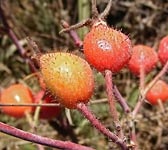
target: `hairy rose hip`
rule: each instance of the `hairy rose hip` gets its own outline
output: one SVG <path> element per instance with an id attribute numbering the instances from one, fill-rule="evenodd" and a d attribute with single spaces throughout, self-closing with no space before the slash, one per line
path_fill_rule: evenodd
<path id="1" fill-rule="evenodd" d="M 160 60 L 163 65 L 168 61 L 168 36 L 164 36 L 166 37 L 162 38 L 162 40 L 161 40 L 159 45 L 158 56 Z"/>
<path id="2" fill-rule="evenodd" d="M 131 42 L 127 36 L 120 32 L 108 27 L 105 23 L 106 22 L 100 21 L 102 22 L 95 23 L 88 34 L 85 36 L 83 45 L 84 51 L 85 56 L 89 63 L 93 65 L 97 70 L 101 71 L 110 70 L 113 72 L 117 72 L 121 70 L 128 62 L 131 56 L 131 52 L 130 50 L 131 46 Z"/>
<path id="3" fill-rule="evenodd" d="M 34 102 L 34 100 L 31 92 L 30 89 L 22 84 L 16 84 L 9 86 L 9 87 L 2 91 L 0 101 L 0 103 L 5 104 L 22 104 L 26 103 L 26 104 L 30 103 L 30 104 Z M 25 112 L 30 112 L 32 111 L 32 107 L 30 106 L 26 106 L 22 107 L 18 106 L 5 106 L 0 109 L 5 113 L 11 116 L 18 118 L 25 116 Z"/>
<path id="4" fill-rule="evenodd" d="M 40 57 L 40 65 L 42 74 L 47 87 L 51 91 L 53 95 L 57 96 L 61 104 L 68 108 L 76 108 L 77 103 L 84 102 L 82 103 L 87 103 L 89 100 L 92 94 L 94 87 L 94 79 L 92 71 L 88 63 L 83 59 L 75 55 L 68 53 L 59 52 L 55 53 L 51 53 L 45 54 Z"/>
<path id="5" fill-rule="evenodd" d="M 144 71 L 144 73 L 149 73 L 156 64 L 158 60 L 158 58 L 157 54 L 154 50 L 153 48 L 143 45 L 135 45 L 133 48 L 133 52 L 130 60 L 128 66 L 131 72 L 132 72 L 136 75 L 138 76 L 140 73 L 140 68 L 142 64 Z"/>
<path id="6" fill-rule="evenodd" d="M 156 105 L 158 102 L 158 100 L 162 100 L 160 101 L 165 102 L 167 99 L 168 101 L 168 83 L 167 85 L 164 81 L 160 80 L 158 81 L 157 81 L 153 87 L 149 90 L 146 96 L 146 98 L 151 104 Z"/>

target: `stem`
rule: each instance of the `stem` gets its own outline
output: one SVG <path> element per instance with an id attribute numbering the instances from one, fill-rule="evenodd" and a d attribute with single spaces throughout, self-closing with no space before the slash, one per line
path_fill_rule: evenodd
<path id="1" fill-rule="evenodd" d="M 97 19 L 99 14 L 96 6 L 96 0 L 92 0 L 91 3 L 92 1 L 92 17 L 93 19 Z"/>
<path id="2" fill-rule="evenodd" d="M 136 138 L 135 126 L 135 122 L 133 119 L 130 123 L 130 136 L 132 148 L 132 150 L 136 150 L 137 149 Z"/>
<path id="3" fill-rule="evenodd" d="M 126 150 L 127 148 L 125 144 L 121 139 L 106 128 L 99 121 L 95 116 L 95 115 L 92 114 L 88 108 L 84 103 L 79 103 L 78 105 L 77 103 L 77 108 L 90 122 L 94 127 L 104 135 L 111 139 L 112 141 L 120 146 L 121 146 L 122 150 Z"/>
<path id="4" fill-rule="evenodd" d="M 35 143 L 37 143 L 43 145 L 52 147 L 66 150 L 95 150 L 92 148 L 88 147 L 73 143 L 74 142 L 65 141 L 55 140 L 48 138 L 36 135 L 37 134 L 34 134 L 27 132 L 21 130 L 6 124 L 5 124 L 1 122 L 0 123 L 0 132 L 2 132 L 9 135 L 22 139 L 28 141 Z"/>
<path id="5" fill-rule="evenodd" d="M 110 107 L 111 114 L 113 118 L 116 129 L 121 138 L 123 138 L 123 134 L 120 123 L 118 117 L 117 111 L 115 105 L 114 96 L 112 90 L 113 92 L 112 86 L 113 88 L 112 77 L 112 72 L 110 70 L 106 70 L 105 73 L 106 90 L 107 94 L 108 100 Z"/>
<path id="6" fill-rule="evenodd" d="M 102 20 L 106 18 L 105 17 L 109 14 L 109 12 L 112 6 L 112 0 L 109 0 L 109 1 L 105 9 L 100 15 L 100 17 Z"/>
<path id="7" fill-rule="evenodd" d="M 87 26 L 92 24 L 92 20 L 91 19 L 88 19 L 84 20 L 78 23 L 67 28 L 62 29 L 59 33 L 60 34 L 64 32 L 69 32 L 69 31 L 78 29 L 84 26 Z"/>
<path id="8" fill-rule="evenodd" d="M 165 111 L 164 106 L 161 99 L 158 99 L 158 104 L 160 108 L 160 110 L 163 114 Z"/>
<path id="9" fill-rule="evenodd" d="M 168 60 L 162 69 L 152 81 L 148 84 L 143 93 L 143 94 L 145 97 L 147 93 L 153 86 L 160 78 L 161 77 L 166 73 L 167 70 L 168 72 Z"/>
<path id="10" fill-rule="evenodd" d="M 135 118 L 136 115 L 139 111 L 145 98 L 147 93 L 154 85 L 160 78 L 161 77 L 165 74 L 168 69 L 168 60 L 162 69 L 157 75 L 146 87 L 142 92 L 141 90 L 141 96 L 140 94 L 139 99 L 132 113 L 132 117 Z"/>
<path id="11" fill-rule="evenodd" d="M 126 100 L 124 99 L 116 86 L 117 85 L 113 85 L 113 93 L 117 100 L 117 101 L 123 109 L 124 109 L 125 113 L 129 113 L 131 111 L 127 103 L 126 104 Z"/>
<path id="12" fill-rule="evenodd" d="M 26 106 L 30 106 L 35 107 L 40 106 L 51 107 L 60 106 L 60 104 L 56 103 L 50 103 L 46 104 L 48 103 L 44 104 L 39 104 L 31 103 L 33 104 L 29 103 L 20 104 L 10 103 L 5 103 L 7 104 L 2 103 L 4 104 L 0 103 L 1 108 L 2 107 L 13 106 L 20 106 L 20 107 L 24 106 L 22 107 Z"/>
<path id="13" fill-rule="evenodd" d="M 143 92 L 145 87 L 145 74 L 143 62 L 140 66 L 140 80 L 139 89 L 140 93 L 139 98 L 137 104 L 134 109 L 133 113 L 136 113 L 134 114 L 133 115 L 133 120 L 131 120 L 131 124 L 133 125 L 130 126 L 131 130 L 130 136 L 131 142 L 133 142 L 134 145 L 132 149 L 135 150 L 137 150 L 138 149 L 136 137 L 135 124 L 134 116 L 139 110 L 139 108 L 143 105 L 144 99 L 141 98 Z"/>
<path id="14" fill-rule="evenodd" d="M 24 48 L 20 45 L 19 41 L 15 34 L 10 27 L 7 21 L 3 10 L 1 4 L 0 6 L 0 17 L 2 21 L 4 27 L 4 31 L 8 34 L 9 37 L 13 42 L 17 48 L 20 54 L 25 60 L 26 61 L 27 61 L 32 71 L 33 72 L 37 72 L 37 70 L 34 65 L 32 61 L 30 60 L 32 59 L 30 59 L 25 56 L 25 52 Z"/>
<path id="15" fill-rule="evenodd" d="M 67 32 L 69 33 L 69 34 L 72 38 L 76 46 L 80 48 L 83 46 L 83 43 L 80 39 L 76 31 L 72 30 L 71 30 Z M 68 23 L 66 21 L 62 21 L 62 26 L 65 28 L 69 28 L 70 27 Z"/>
<path id="16" fill-rule="evenodd" d="M 140 94 L 143 94 L 140 92 L 144 91 L 145 87 L 145 76 L 144 65 L 141 65 L 140 68 L 140 85 L 139 86 Z"/>

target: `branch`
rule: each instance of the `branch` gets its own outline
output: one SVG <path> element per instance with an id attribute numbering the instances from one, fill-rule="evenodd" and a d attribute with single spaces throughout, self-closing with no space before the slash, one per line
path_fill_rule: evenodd
<path id="1" fill-rule="evenodd" d="M 35 143 L 37 143 L 43 145 L 52 147 L 66 150 L 95 150 L 92 148 L 88 147 L 77 144 L 67 141 L 63 141 L 50 139 L 45 137 L 40 136 L 27 132 L 21 130 L 11 126 L 3 123 L 1 121 L 0 124 L 0 132 L 2 132 L 9 135 L 22 139 L 28 141 Z"/>
<path id="2" fill-rule="evenodd" d="M 80 39 L 76 31 L 72 30 L 71 30 L 67 32 L 69 33 L 69 34 L 72 38 L 76 46 L 80 48 L 83 46 L 83 43 Z M 70 27 L 68 23 L 64 21 L 60 22 L 62 23 L 62 25 L 65 29 Z"/>
<path id="3" fill-rule="evenodd" d="M 96 6 L 96 0 L 92 0 L 92 17 L 93 19 L 97 19 L 99 14 Z"/>
<path id="4" fill-rule="evenodd" d="M 118 144 L 122 149 L 122 150 L 126 150 L 127 148 L 125 144 L 121 139 L 106 128 L 105 129 L 104 125 L 102 125 L 99 121 L 90 111 L 84 103 L 79 103 L 77 106 L 77 108 L 90 122 L 94 127 L 104 135 L 111 139 L 114 143 Z"/>
<path id="5" fill-rule="evenodd" d="M 105 18 L 109 13 L 110 10 L 112 6 L 112 0 L 109 0 L 109 1 L 105 9 L 100 15 L 99 17 L 102 19 L 106 19 Z"/>
<path id="6" fill-rule="evenodd" d="M 25 49 L 21 46 L 23 45 L 20 45 L 19 41 L 15 34 L 10 27 L 7 21 L 3 10 L 1 4 L 0 6 L 0 17 L 2 21 L 4 27 L 4 31 L 6 32 L 9 37 L 13 42 L 17 48 L 20 54 L 24 59 L 25 57 L 25 59 L 28 63 L 32 71 L 32 72 L 36 72 L 37 70 L 34 65 L 32 61 L 30 60 L 32 59 L 27 58 L 25 55 Z"/>

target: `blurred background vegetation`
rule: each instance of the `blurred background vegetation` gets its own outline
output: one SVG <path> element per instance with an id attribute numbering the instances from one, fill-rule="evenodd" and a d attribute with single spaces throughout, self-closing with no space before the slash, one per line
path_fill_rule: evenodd
<path id="1" fill-rule="evenodd" d="M 27 36 L 31 37 L 36 42 L 43 52 L 56 51 L 69 51 L 83 57 L 83 55 L 75 45 L 69 35 L 66 33 L 59 35 L 59 31 L 62 29 L 61 24 L 61 20 L 65 20 L 71 25 L 90 17 L 90 0 L 1 0 L 2 7 L 5 13 L 7 21 L 19 40 L 19 42 L 25 49 L 26 53 L 31 56 L 32 55 L 28 46 L 26 39 Z M 121 30 L 131 38 L 133 44 L 143 44 L 154 47 L 157 52 L 159 40 L 164 36 L 168 34 L 168 0 L 113 0 L 113 6 L 107 18 L 108 25 L 118 30 Z M 82 117 L 77 111 L 73 110 L 71 113 L 72 123 L 67 122 L 65 112 L 62 112 L 62 116 L 49 121 L 44 120 L 40 120 L 39 125 L 37 130 L 37 134 L 44 136 L 50 137 L 54 139 L 69 140 L 82 144 L 91 146 L 99 150 L 116 149 L 115 145 L 91 127 L 87 120 Z M 36 78 L 29 78 L 28 80 L 24 80 L 31 72 L 29 66 L 21 56 L 14 44 L 8 36 L 2 29 L 3 25 L 1 19 L 0 22 L 0 89 L 7 87 L 12 83 L 23 82 L 30 86 L 33 92 L 36 93 L 39 87 Z M 148 104 L 144 104 L 146 105 L 141 109 L 141 113 L 138 117 L 137 124 L 137 138 L 140 145 L 140 149 L 147 150 L 168 150 L 168 115 L 164 114 L 159 114 L 159 107 L 152 107 Z M 137 99 L 138 93 L 138 78 L 134 77 L 127 69 L 123 69 L 120 73 L 114 75 L 114 82 L 118 87 L 122 94 L 128 101 L 129 105 L 133 107 Z M 0 134 L 0 149 L 5 150 L 15 149 L 22 150 L 32 150 L 37 149 L 37 145 L 2 134 Z M 105 125 L 113 131 L 112 119 L 109 113 L 109 108 L 107 102 L 91 104 L 90 106 L 92 110 Z M 101 74 L 94 70 L 96 83 L 95 90 L 92 100 L 101 100 L 106 98 L 104 80 Z M 0 121 L 7 123 L 27 131 L 31 131 L 31 130 L 25 118 L 21 119 L 16 119 L 0 113 Z M 127 119 L 118 105 L 118 109 L 121 113 L 122 123 L 126 133 L 128 136 Z M 97 6 L 99 11 L 102 12 L 106 6 L 108 0 L 97 0 Z M 147 76 L 147 82 L 162 68 L 159 62 L 154 71 Z M 85 27 L 76 31 L 82 40 L 84 36 L 89 30 Z M 59 129 L 61 123 L 61 119 L 66 125 Z M 168 82 L 168 77 L 164 75 L 163 79 Z M 51 149 L 53 148 L 45 147 L 45 149 Z M 164 107 L 168 106 L 166 103 Z"/>

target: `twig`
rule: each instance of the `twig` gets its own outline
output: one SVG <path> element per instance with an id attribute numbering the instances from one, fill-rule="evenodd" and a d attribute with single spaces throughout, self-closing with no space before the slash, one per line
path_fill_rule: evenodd
<path id="1" fill-rule="evenodd" d="M 19 41 L 15 34 L 10 27 L 7 21 L 3 10 L 1 4 L 0 7 L 0 17 L 2 21 L 4 27 L 4 31 L 6 32 L 9 37 L 13 42 L 17 48 L 20 54 L 24 59 L 25 57 L 25 61 L 27 61 L 32 71 L 32 72 L 36 72 L 37 70 L 34 65 L 32 61 L 30 60 L 32 59 L 30 59 L 25 56 L 25 52 L 24 48 L 20 45 Z"/>
<path id="2" fill-rule="evenodd" d="M 124 109 L 125 113 L 129 113 L 131 111 L 127 103 L 126 102 L 126 101 L 122 96 L 116 86 L 117 85 L 113 85 L 113 93 L 116 98 L 118 103 L 120 104 L 123 109 Z"/>
<path id="3" fill-rule="evenodd" d="M 71 30 L 67 32 L 69 33 L 69 34 L 72 38 L 76 46 L 80 48 L 83 46 L 83 43 L 80 39 L 76 31 L 72 30 Z M 68 23 L 65 21 L 60 22 L 62 23 L 62 25 L 65 29 L 70 27 Z"/>
<path id="4" fill-rule="evenodd" d="M 90 122 L 96 129 L 109 138 L 115 143 L 119 145 L 122 149 L 122 150 L 126 150 L 127 148 L 125 144 L 121 139 L 106 128 L 105 129 L 104 125 L 102 125 L 99 121 L 90 111 L 87 106 L 83 103 L 79 103 L 77 106 L 77 108 Z"/>
<path id="5" fill-rule="evenodd" d="M 141 98 L 141 96 L 145 88 L 145 72 L 143 63 L 141 63 L 140 68 L 140 80 L 139 89 L 140 93 L 139 98 L 137 104 L 138 107 L 136 108 L 140 108 L 144 101 L 145 100 Z M 137 139 L 136 136 L 135 126 L 135 122 L 134 118 L 130 121 L 132 121 L 131 124 L 132 124 L 131 129 L 131 133 L 130 138 L 132 143 L 133 141 L 134 147 L 133 145 L 133 150 L 137 150 L 138 148 L 137 142 L 136 139 Z M 143 54 L 141 58 L 145 58 L 143 56 Z"/>
<path id="6" fill-rule="evenodd" d="M 105 19 L 105 18 L 109 13 L 109 12 L 112 6 L 112 0 L 109 0 L 108 4 L 105 9 L 100 15 L 99 18 L 103 19 L 101 20 Z"/>
<path id="7" fill-rule="evenodd" d="M 166 73 L 167 70 L 168 72 L 168 60 L 162 69 L 157 75 L 146 87 L 141 93 L 141 96 L 140 94 L 139 99 L 132 113 L 132 117 L 135 118 L 136 115 L 140 109 L 142 105 L 147 93 L 154 85 L 160 78 L 161 77 Z"/>
<path id="8" fill-rule="evenodd" d="M 95 150 L 92 148 L 88 147 L 73 143 L 74 142 L 65 141 L 55 140 L 44 137 L 27 132 L 21 130 L 11 126 L 3 123 L 1 121 L 0 123 L 0 132 L 2 132 L 9 135 L 22 139 L 28 141 L 35 143 L 37 143 L 43 145 L 52 147 L 66 150 Z"/>
<path id="9" fill-rule="evenodd" d="M 96 0 L 92 0 L 92 17 L 93 19 L 97 19 L 99 14 L 96 6 Z"/>
<path id="10" fill-rule="evenodd" d="M 56 103 L 50 103 L 46 104 L 48 103 L 44 104 L 40 104 L 30 103 L 19 104 L 11 103 L 6 103 L 4 104 L 0 103 L 0 107 L 4 107 L 13 106 L 22 106 L 20 107 L 24 106 L 22 107 L 26 106 L 30 106 L 35 107 L 40 106 L 51 107 L 60 106 L 60 104 Z"/>
<path id="11" fill-rule="evenodd" d="M 92 19 L 88 19 L 84 20 L 78 23 L 67 28 L 62 29 L 59 33 L 60 34 L 64 32 L 69 32 L 69 31 L 78 29 L 84 26 L 88 26 L 88 25 L 92 24 Z"/>

